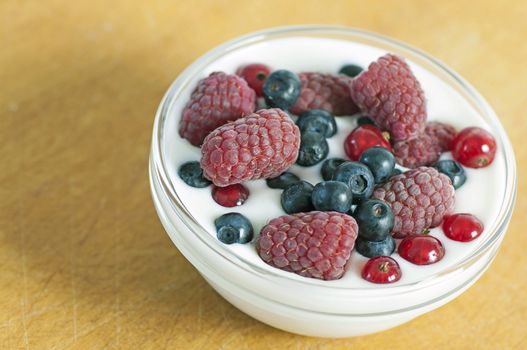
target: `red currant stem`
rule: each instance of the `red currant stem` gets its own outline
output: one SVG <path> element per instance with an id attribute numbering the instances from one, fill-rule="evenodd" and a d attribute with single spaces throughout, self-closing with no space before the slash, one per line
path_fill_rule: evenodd
<path id="1" fill-rule="evenodd" d="M 477 162 L 478 166 L 483 167 L 487 165 L 488 163 L 487 159 L 483 157 L 479 157 L 481 158 L 478 158 Z"/>
<path id="2" fill-rule="evenodd" d="M 384 262 L 379 265 L 379 270 L 382 272 L 388 272 L 389 268 L 388 266 L 389 264 L 388 262 Z"/>

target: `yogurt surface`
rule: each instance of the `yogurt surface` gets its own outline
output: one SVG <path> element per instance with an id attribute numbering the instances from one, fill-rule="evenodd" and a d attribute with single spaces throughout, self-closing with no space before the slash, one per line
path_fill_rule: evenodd
<path id="1" fill-rule="evenodd" d="M 177 175 L 178 167 L 185 162 L 201 159 L 200 149 L 179 137 L 178 126 L 182 111 L 198 81 L 216 70 L 232 74 L 242 65 L 257 62 L 266 64 L 275 69 L 288 69 L 294 72 L 311 71 L 336 74 L 342 65 L 350 63 L 366 66 L 387 52 L 381 49 L 344 40 L 298 37 L 285 39 L 277 39 L 234 50 L 207 66 L 200 75 L 190 80 L 181 94 L 170 106 L 161 145 L 169 177 L 185 207 L 210 235 L 216 237 L 214 219 L 228 212 L 238 212 L 246 216 L 252 223 L 257 237 L 261 228 L 271 219 L 285 214 L 280 204 L 281 190 L 268 188 L 264 180 L 256 180 L 243 183 L 250 191 L 250 196 L 242 206 L 231 208 L 220 207 L 211 197 L 211 187 L 199 189 L 188 186 Z M 350 259 L 350 268 L 339 281 L 320 281 L 303 277 L 271 267 L 263 262 L 256 253 L 254 241 L 246 245 L 236 244 L 225 246 L 241 259 L 287 277 L 342 287 L 357 288 L 383 288 L 425 280 L 455 265 L 468 256 L 484 242 L 490 233 L 488 229 L 497 218 L 505 190 L 505 162 L 503 152 L 498 146 L 496 157 L 490 166 L 480 169 L 466 169 L 467 181 L 456 193 L 455 213 L 467 212 L 477 216 L 486 226 L 480 238 L 468 243 L 455 242 L 447 238 L 439 226 L 429 232 L 442 242 L 447 253 L 440 262 L 426 266 L 417 266 L 403 259 L 395 252 L 392 256 L 401 265 L 402 277 L 398 282 L 386 285 L 375 285 L 362 279 L 360 273 L 363 266 L 368 259 L 354 251 Z M 459 129 L 470 126 L 478 126 L 493 132 L 467 100 L 446 83 L 419 65 L 407 60 L 424 91 L 427 99 L 428 120 L 448 123 Z M 339 132 L 328 140 L 330 151 L 329 157 L 347 158 L 343 146 L 344 139 L 356 125 L 357 116 L 336 117 Z M 294 165 L 288 170 L 314 185 L 322 180 L 320 173 L 321 164 L 306 168 Z M 450 153 L 444 153 L 442 159 L 452 158 Z"/>

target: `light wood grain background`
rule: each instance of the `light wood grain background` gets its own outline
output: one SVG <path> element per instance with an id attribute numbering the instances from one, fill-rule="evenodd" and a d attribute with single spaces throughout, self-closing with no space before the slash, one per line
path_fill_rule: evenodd
<path id="1" fill-rule="evenodd" d="M 527 1 L 247 1 L 1 1 L 0 8 L 0 349 L 313 349 L 374 348 L 527 349 L 527 272 L 526 241 L 527 83 Z M 208 49 L 238 35 L 271 26 L 303 23 L 319 23 L 348 25 L 386 34 L 421 48 L 447 63 L 470 81 L 494 106 L 513 142 L 519 166 L 519 192 L 515 215 L 501 250 L 493 265 L 475 286 L 450 304 L 393 330 L 362 338 L 334 340 L 302 337 L 279 331 L 249 318 L 218 296 L 173 246 L 158 221 L 151 202 L 147 177 L 147 161 L 153 116 L 164 91 L 181 70 Z"/>

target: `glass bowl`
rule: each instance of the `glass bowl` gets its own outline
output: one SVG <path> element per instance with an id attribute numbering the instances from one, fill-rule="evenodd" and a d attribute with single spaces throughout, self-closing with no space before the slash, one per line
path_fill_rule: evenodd
<path id="1" fill-rule="evenodd" d="M 213 49 L 198 59 L 182 72 L 168 90 L 161 102 L 155 118 L 149 168 L 151 189 L 155 206 L 163 226 L 176 246 L 218 293 L 241 310 L 255 318 L 280 329 L 304 335 L 330 337 L 346 337 L 368 334 L 396 326 L 434 309 L 453 299 L 476 281 L 487 268 L 497 253 L 511 217 L 516 193 L 516 168 L 512 147 L 494 111 L 476 90 L 461 77 L 436 59 L 403 43 L 376 34 L 349 28 L 321 26 L 295 26 L 268 29 L 229 41 Z M 477 112 L 492 131 L 498 143 L 498 153 L 504 167 L 504 190 L 496 217 L 486 228 L 489 232 L 473 251 L 456 264 L 418 281 L 391 285 L 355 288 L 302 277 L 276 269 L 270 269 L 236 254 L 206 231 L 184 204 L 172 180 L 174 175 L 169 171 L 168 152 L 176 152 L 166 146 L 179 117 L 175 111 L 183 105 L 198 80 L 218 66 L 233 64 L 227 58 L 241 50 L 264 47 L 266 53 L 282 40 L 281 49 L 287 40 L 308 40 L 314 38 L 359 43 L 400 55 L 436 77 L 453 89 Z M 299 70 L 310 69 L 309 59 L 295 63 Z M 233 71 L 234 66 L 225 70 Z"/>

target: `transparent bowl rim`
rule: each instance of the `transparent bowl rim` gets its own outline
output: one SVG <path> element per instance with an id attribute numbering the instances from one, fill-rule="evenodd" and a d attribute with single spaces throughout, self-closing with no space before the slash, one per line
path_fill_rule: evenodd
<path id="1" fill-rule="evenodd" d="M 504 157 L 505 165 L 505 191 L 501 207 L 488 238 L 470 255 L 455 265 L 441 271 L 426 281 L 439 278 L 475 262 L 500 241 L 500 237 L 504 234 L 511 217 L 515 201 L 517 184 L 515 159 L 511 144 L 496 114 L 483 97 L 465 80 L 442 62 L 422 51 L 407 44 L 382 35 L 354 28 L 322 25 L 301 25 L 297 26 L 276 27 L 248 34 L 228 41 L 210 50 L 196 60 L 184 70 L 170 86 L 159 105 L 154 122 L 151 158 L 151 163 L 174 212 L 195 236 L 213 252 L 220 255 L 229 262 L 251 273 L 258 274 L 262 278 L 296 284 L 305 287 L 321 287 L 337 291 L 344 291 L 351 294 L 355 291 L 361 294 L 379 290 L 379 287 L 372 284 L 372 288 L 341 286 L 331 285 L 324 281 L 302 277 L 276 269 L 268 270 L 237 256 L 204 229 L 184 206 L 168 174 L 162 144 L 165 123 L 172 103 L 188 81 L 195 75 L 200 73 L 209 63 L 229 52 L 244 46 L 288 36 L 315 36 L 346 35 L 365 41 L 371 45 L 375 43 L 389 46 L 408 53 L 426 62 L 447 75 L 453 83 L 459 85 L 472 99 L 483 113 L 482 118 L 491 126 Z M 409 287 L 418 288 L 422 285 L 421 280 L 401 285 L 382 286 L 383 296 L 386 292 L 399 293 Z"/>

